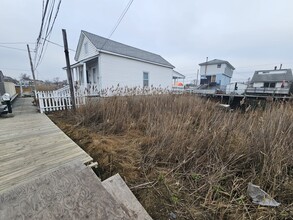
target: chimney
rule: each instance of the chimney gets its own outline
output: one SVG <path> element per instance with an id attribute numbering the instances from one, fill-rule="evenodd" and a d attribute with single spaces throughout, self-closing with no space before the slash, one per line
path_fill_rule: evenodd
<path id="1" fill-rule="evenodd" d="M 282 68 L 282 64 L 280 64 L 280 71 Z"/>
<path id="2" fill-rule="evenodd" d="M 207 63 L 205 66 L 205 75 L 206 77 L 207 69 Z M 208 57 L 206 57 L 206 64 L 208 61 Z"/>
<path id="3" fill-rule="evenodd" d="M 275 65 L 274 70 L 277 70 L 277 66 L 276 67 Z"/>

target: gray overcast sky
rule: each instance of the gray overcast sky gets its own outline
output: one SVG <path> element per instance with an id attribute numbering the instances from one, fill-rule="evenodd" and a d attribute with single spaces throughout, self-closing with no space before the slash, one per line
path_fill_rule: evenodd
<path id="1" fill-rule="evenodd" d="M 252 76 L 255 69 L 271 69 L 282 62 L 284 68 L 293 68 L 293 62 L 293 0 L 180 0 L 135 0 L 128 12 L 111 39 L 142 49 L 159 54 L 174 65 L 178 71 L 187 76 L 186 82 L 195 78 L 199 63 L 204 62 L 207 56 L 211 59 L 223 59 L 228 61 L 236 68 L 234 72 L 233 81 L 243 81 Z M 0 68 L 4 74 L 17 78 L 23 73 L 31 74 L 27 52 L 5 48 L 1 46 L 8 46 L 26 49 L 26 44 L 2 44 L 13 42 L 29 42 L 33 50 L 41 23 L 42 0 L 1 0 L 0 7 Z M 63 0 L 59 14 L 50 40 L 59 44 L 63 45 L 61 28 L 66 29 L 70 48 L 76 49 L 81 29 L 107 38 L 129 0 Z M 43 80 L 57 78 L 66 79 L 66 72 L 61 69 L 65 64 L 63 48 L 49 43 L 42 63 L 37 70 L 37 77 Z M 70 51 L 71 63 L 73 63 L 74 52 Z"/>

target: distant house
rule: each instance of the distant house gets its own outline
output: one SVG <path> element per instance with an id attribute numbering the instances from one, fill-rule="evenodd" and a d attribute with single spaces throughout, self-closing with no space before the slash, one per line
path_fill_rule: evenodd
<path id="1" fill-rule="evenodd" d="M 0 72 L 0 96 L 2 96 L 5 92 L 4 80 L 4 76 L 1 70 Z"/>
<path id="2" fill-rule="evenodd" d="M 236 94 L 240 95 L 244 94 L 248 86 L 246 83 L 236 82 L 235 82 L 228 84 L 226 87 L 226 94 Z"/>
<path id="3" fill-rule="evenodd" d="M 183 82 L 182 82 L 185 78 L 186 77 L 182 74 L 174 70 L 173 73 L 173 86 L 177 86 L 178 83 L 182 83 L 183 85 Z"/>
<path id="4" fill-rule="evenodd" d="M 199 64 L 200 68 L 200 75 L 201 79 L 200 82 L 201 85 L 210 85 L 217 86 L 222 89 L 226 89 L 224 88 L 230 83 L 233 73 L 235 69 L 229 62 L 224 60 L 215 59 L 213 60 L 202 63 Z"/>
<path id="5" fill-rule="evenodd" d="M 246 92 L 248 94 L 271 94 L 284 95 L 288 95 L 293 92 L 293 79 L 292 70 L 290 69 L 276 69 L 272 70 L 263 70 L 255 71 L 255 72 L 251 80 L 250 85 L 247 89 Z"/>
<path id="6" fill-rule="evenodd" d="M 159 55 L 133 47 L 111 40 L 102 37 L 85 31 L 81 31 L 79 40 L 75 56 L 76 63 L 71 66 L 74 84 L 88 88 L 93 88 L 97 91 L 108 88 L 117 86 L 122 87 L 152 87 L 171 88 L 174 77 L 174 66 Z"/>

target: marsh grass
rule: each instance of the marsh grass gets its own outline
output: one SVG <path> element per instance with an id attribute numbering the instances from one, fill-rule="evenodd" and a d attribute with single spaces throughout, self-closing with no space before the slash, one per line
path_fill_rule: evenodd
<path id="1" fill-rule="evenodd" d="M 156 219 L 167 219 L 170 212 L 176 213 L 178 219 L 288 219 L 293 218 L 293 145 L 292 141 L 293 133 L 293 106 L 289 103 L 278 103 L 272 104 L 264 109 L 258 109 L 244 113 L 237 111 L 230 112 L 221 109 L 213 102 L 190 95 L 178 95 L 167 94 L 163 95 L 113 97 L 90 101 L 86 106 L 79 108 L 76 112 L 62 113 L 53 117 L 55 121 L 62 119 L 64 123 L 63 127 L 69 136 L 80 143 L 100 164 L 100 174 L 104 179 L 117 171 L 123 176 L 146 209 Z M 283 204 L 278 208 L 258 207 L 252 203 L 246 192 L 248 181 L 259 185 L 278 201 Z"/>

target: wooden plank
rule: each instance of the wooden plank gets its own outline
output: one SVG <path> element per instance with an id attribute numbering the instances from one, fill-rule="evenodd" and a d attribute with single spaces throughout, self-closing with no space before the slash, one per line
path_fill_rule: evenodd
<path id="1" fill-rule="evenodd" d="M 17 112 L 13 118 L 0 118 L 0 191 L 4 191 L 10 187 L 16 185 L 47 172 L 70 161 L 77 160 L 86 163 L 92 161 L 92 158 L 85 152 L 65 134 L 45 115 L 36 113 L 35 107 L 31 106 L 31 99 L 20 99 L 15 102 Z"/>
<path id="2" fill-rule="evenodd" d="M 5 192 L 0 194 L 0 219 L 6 220 L 19 219 L 82 219 L 102 220 L 106 219 L 117 220 L 136 219 L 125 207 L 114 199 L 103 187 L 101 183 L 92 170 L 79 162 L 75 161 L 62 166 L 55 170 L 11 189 Z"/>
<path id="3" fill-rule="evenodd" d="M 119 174 L 117 174 L 102 182 L 103 187 L 114 197 L 116 201 L 118 201 L 124 205 L 132 215 L 136 217 L 135 219 L 142 220 L 152 220 L 152 219 L 146 211 L 133 194 Z"/>

